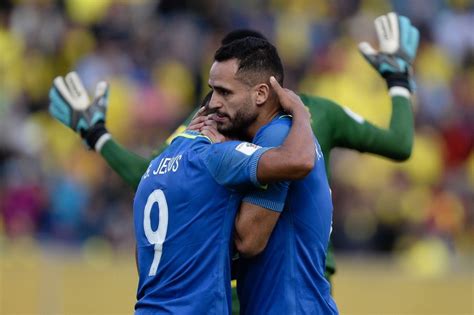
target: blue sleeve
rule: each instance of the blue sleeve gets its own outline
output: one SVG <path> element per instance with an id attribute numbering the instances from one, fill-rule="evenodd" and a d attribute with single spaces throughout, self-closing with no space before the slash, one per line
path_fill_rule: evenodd
<path id="1" fill-rule="evenodd" d="M 228 188 L 237 189 L 244 189 L 252 185 L 260 188 L 263 187 L 258 181 L 257 176 L 257 170 L 258 162 L 262 154 L 272 148 L 264 148 L 247 142 L 231 141 L 212 145 L 204 152 L 202 157 L 205 165 L 217 183 Z"/>
<path id="2" fill-rule="evenodd" d="M 271 210 L 279 212 L 283 210 L 289 187 L 289 180 L 270 184 L 265 190 L 253 190 L 245 195 L 243 201 Z M 274 121 L 260 130 L 254 139 L 254 144 L 264 147 L 269 147 L 267 146 L 275 147 L 279 146 L 283 143 L 287 136 L 291 127 L 291 120 L 288 118 L 280 118 L 276 121 Z"/>

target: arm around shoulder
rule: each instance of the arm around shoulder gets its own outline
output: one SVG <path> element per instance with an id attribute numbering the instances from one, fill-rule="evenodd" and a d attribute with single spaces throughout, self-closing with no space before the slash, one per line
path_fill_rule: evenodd
<path id="1" fill-rule="evenodd" d="M 283 144 L 279 147 L 266 151 L 261 157 L 258 164 L 257 175 L 258 180 L 263 183 L 284 180 L 295 180 L 303 178 L 314 168 L 316 155 L 316 149 L 313 132 L 310 123 L 310 114 L 304 105 L 299 96 L 292 91 L 281 88 L 275 79 L 270 81 L 278 95 L 282 107 L 293 116 L 293 122 L 289 133 Z"/>

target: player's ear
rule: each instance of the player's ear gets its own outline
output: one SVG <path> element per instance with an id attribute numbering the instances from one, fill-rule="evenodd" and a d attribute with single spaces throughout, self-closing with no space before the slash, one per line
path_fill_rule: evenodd
<path id="1" fill-rule="evenodd" d="M 255 88 L 255 93 L 256 97 L 255 98 L 257 107 L 258 106 L 260 106 L 264 104 L 268 99 L 270 95 L 270 89 L 269 85 L 265 83 L 260 83 L 262 84 L 258 84 Z"/>

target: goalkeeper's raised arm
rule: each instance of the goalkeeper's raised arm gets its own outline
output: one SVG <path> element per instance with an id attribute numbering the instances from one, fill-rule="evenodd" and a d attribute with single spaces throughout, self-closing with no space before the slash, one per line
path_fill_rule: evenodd
<path id="1" fill-rule="evenodd" d="M 392 103 L 392 112 L 389 129 L 383 129 L 375 126 L 347 109 L 339 108 L 334 109 L 333 138 L 334 146 L 354 149 L 363 152 L 373 153 L 400 161 L 405 160 L 411 155 L 414 133 L 414 126 L 411 96 L 415 88 L 412 66 L 417 51 L 419 40 L 419 32 L 410 22 L 408 18 L 391 13 L 377 18 L 374 23 L 379 43 L 379 50 L 374 49 L 368 42 L 359 43 L 359 50 L 365 58 L 387 83 L 388 93 L 391 97 Z"/>
<path id="2" fill-rule="evenodd" d="M 143 173 L 145 172 L 150 160 L 137 155 L 121 146 L 120 144 L 113 140 L 106 128 L 106 119 L 108 100 L 108 86 L 106 82 L 101 82 L 97 85 L 95 98 L 91 101 L 79 77 L 75 72 L 71 72 L 64 77 L 57 77 L 54 81 L 49 93 L 50 102 L 49 107 L 50 114 L 64 125 L 70 128 L 82 138 L 89 148 L 101 154 L 108 164 L 131 186 L 135 189 L 137 186 Z"/>
<path id="3" fill-rule="evenodd" d="M 169 144 L 174 134 L 179 133 L 184 130 L 194 114 L 193 112 L 189 117 L 176 131 L 172 136 L 159 146 L 159 149 L 153 152 L 151 158 L 144 158 L 125 148 L 112 138 L 106 127 L 106 120 L 108 101 L 108 86 L 106 82 L 101 82 L 97 85 L 95 98 L 91 101 L 78 75 L 74 72 L 70 72 L 64 78 L 60 76 L 55 79 L 49 93 L 50 102 L 49 107 L 49 111 L 52 116 L 81 136 L 89 148 L 99 153 L 113 170 L 128 184 L 135 190 L 143 174 L 146 170 L 151 160 L 165 149 Z"/>

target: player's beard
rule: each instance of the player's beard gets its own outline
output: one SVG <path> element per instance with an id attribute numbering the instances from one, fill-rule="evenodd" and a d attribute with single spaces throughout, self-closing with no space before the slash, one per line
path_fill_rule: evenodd
<path id="1" fill-rule="evenodd" d="M 250 106 L 243 106 L 240 110 L 236 112 L 234 118 L 230 119 L 229 124 L 225 125 L 221 124 L 217 124 L 217 130 L 223 135 L 227 138 L 231 139 L 235 139 L 249 141 L 253 140 L 248 138 L 248 131 L 249 126 L 253 124 L 256 120 L 258 115 L 257 112 L 252 112 Z"/>

